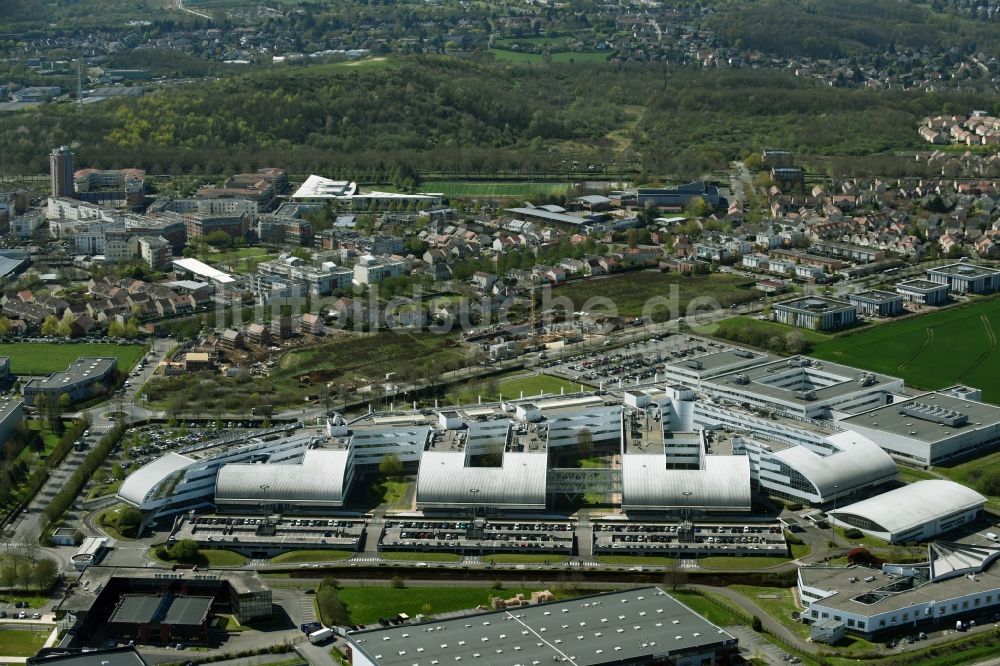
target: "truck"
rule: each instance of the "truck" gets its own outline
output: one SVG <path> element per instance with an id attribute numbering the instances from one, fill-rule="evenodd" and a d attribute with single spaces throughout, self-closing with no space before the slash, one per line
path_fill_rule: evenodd
<path id="1" fill-rule="evenodd" d="M 308 634 L 308 638 L 311 644 L 317 645 L 325 642 L 334 636 L 334 630 L 330 628 L 323 628 Z"/>

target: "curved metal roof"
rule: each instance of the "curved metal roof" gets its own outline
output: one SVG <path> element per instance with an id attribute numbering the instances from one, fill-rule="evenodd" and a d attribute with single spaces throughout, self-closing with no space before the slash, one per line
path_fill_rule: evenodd
<path id="1" fill-rule="evenodd" d="M 663 454 L 627 454 L 622 457 L 622 510 L 649 510 L 696 509 L 746 511 L 751 509 L 751 484 L 749 458 L 745 456 L 733 456 L 713 455 L 704 457 L 704 469 L 667 469 Z"/>
<path id="2" fill-rule="evenodd" d="M 347 492 L 344 481 L 347 470 L 349 451 L 313 449 L 305 452 L 302 462 L 294 464 L 245 464 L 241 463 L 224 465 L 218 472 L 215 496 L 217 502 L 255 504 L 268 501 L 290 504 L 307 504 L 342 505 Z"/>
<path id="3" fill-rule="evenodd" d="M 546 503 L 547 455 L 543 453 L 504 453 L 501 467 L 465 467 L 465 452 L 437 451 L 425 451 L 421 458 L 417 479 L 416 500 L 418 506 L 426 508 L 455 508 L 473 506 L 492 506 L 505 509 L 535 509 L 544 508 Z"/>
<path id="4" fill-rule="evenodd" d="M 870 439 L 854 432 L 840 432 L 826 438 L 839 452 L 823 456 L 803 446 L 794 446 L 774 452 L 773 456 L 799 472 L 815 486 L 821 498 L 829 498 L 836 494 L 844 494 L 854 488 L 864 487 L 877 482 L 894 478 L 898 472 L 896 464 L 888 454 Z"/>
<path id="5" fill-rule="evenodd" d="M 943 517 L 985 504 L 986 497 L 967 487 L 952 481 L 935 479 L 919 481 L 865 500 L 844 507 L 830 513 L 835 517 L 849 515 L 861 517 L 882 527 L 883 531 L 893 534 L 902 533 Z"/>
<path id="6" fill-rule="evenodd" d="M 122 483 L 118 491 L 117 496 L 124 501 L 141 508 L 142 504 L 150 493 L 154 490 L 164 481 L 177 472 L 181 471 L 197 461 L 193 459 L 177 453 L 168 453 L 163 456 L 143 466 L 128 476 Z"/>

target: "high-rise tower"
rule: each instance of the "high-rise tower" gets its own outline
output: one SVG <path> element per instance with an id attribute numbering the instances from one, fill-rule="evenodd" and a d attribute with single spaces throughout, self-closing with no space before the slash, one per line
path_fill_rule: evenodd
<path id="1" fill-rule="evenodd" d="M 72 198 L 74 194 L 74 155 L 67 146 L 61 146 L 50 153 L 51 196 L 56 197 Z"/>

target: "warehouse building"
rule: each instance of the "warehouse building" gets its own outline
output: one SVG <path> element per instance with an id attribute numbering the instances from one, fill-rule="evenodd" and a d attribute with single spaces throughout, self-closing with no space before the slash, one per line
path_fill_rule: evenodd
<path id="1" fill-rule="evenodd" d="M 927 280 L 936 284 L 947 285 L 952 293 L 959 294 L 983 294 L 992 293 L 1000 290 L 1000 269 L 963 262 L 934 268 L 927 269 Z"/>
<path id="2" fill-rule="evenodd" d="M 800 598 L 806 609 L 803 613 L 804 622 L 815 623 L 830 620 L 842 624 L 845 632 L 876 640 L 886 634 L 907 631 L 916 632 L 928 627 L 939 628 L 956 622 L 974 620 L 981 623 L 993 616 L 1000 607 L 1000 570 L 995 563 L 1000 556 L 1000 547 L 937 542 L 929 544 L 927 561 L 917 564 L 884 564 L 880 571 L 864 567 L 803 566 L 798 569 L 798 589 Z"/>
<path id="3" fill-rule="evenodd" d="M 903 310 L 903 296 L 897 293 L 874 289 L 848 295 L 848 302 L 857 308 L 858 312 L 863 315 L 889 317 L 901 314 Z"/>
<path id="4" fill-rule="evenodd" d="M 974 522 L 985 506 L 986 497 L 963 485 L 947 480 L 934 479 L 919 481 L 829 512 L 828 517 L 836 524 L 846 527 L 852 527 L 890 542 L 925 541 L 935 536 Z"/>
<path id="5" fill-rule="evenodd" d="M 429 622 L 350 632 L 346 636 L 349 659 L 354 666 L 429 666 L 440 663 L 481 663 L 500 666 L 562 662 L 579 666 L 676 664 L 680 666 L 736 663 L 739 641 L 657 587 L 649 587 L 577 598 L 570 600 L 515 607 L 498 611 Z"/>
<path id="6" fill-rule="evenodd" d="M 926 279 L 914 279 L 896 283 L 896 290 L 906 301 L 921 305 L 938 306 L 948 303 L 950 288 L 948 284 L 940 284 Z"/>
<path id="7" fill-rule="evenodd" d="M 927 393 L 839 420 L 837 424 L 870 438 L 896 459 L 907 464 L 924 466 L 935 465 L 980 454 L 1000 444 L 1000 407 L 981 402 L 979 391 L 965 387 L 954 387 L 948 390 Z"/>
<path id="8" fill-rule="evenodd" d="M 773 309 L 776 321 L 789 325 L 819 331 L 836 330 L 853 325 L 857 320 L 857 308 L 850 303 L 829 298 L 814 296 L 809 296 L 774 304 Z"/>
<path id="9" fill-rule="evenodd" d="M 70 586 L 54 610 L 57 619 L 71 625 L 70 633 L 85 641 L 108 628 L 114 628 L 123 637 L 140 638 L 145 631 L 149 637 L 193 639 L 204 635 L 205 621 L 209 612 L 231 614 L 242 624 L 271 618 L 272 612 L 272 593 L 256 572 L 247 570 L 230 570 L 208 574 L 189 569 L 167 570 L 156 568 L 91 566 Z"/>
<path id="10" fill-rule="evenodd" d="M 46 378 L 35 378 L 27 382 L 22 389 L 25 403 L 30 406 L 34 405 L 38 395 L 45 395 L 48 400 L 58 400 L 62 394 L 68 395 L 72 402 L 85 400 L 106 391 L 111 387 L 117 364 L 117 358 L 80 358 L 69 365 L 66 371 L 55 373 Z"/>
<path id="11" fill-rule="evenodd" d="M 120 598 L 106 625 L 107 634 L 120 639 L 131 639 L 145 643 L 154 642 L 169 643 L 173 641 L 207 641 L 209 612 L 214 601 L 212 596 L 175 596 L 169 593 L 161 595 L 127 594 Z"/>

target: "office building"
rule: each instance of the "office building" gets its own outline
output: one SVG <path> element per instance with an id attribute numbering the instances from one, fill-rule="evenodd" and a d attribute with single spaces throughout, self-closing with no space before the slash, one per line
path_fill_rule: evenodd
<path id="1" fill-rule="evenodd" d="M 903 296 L 898 293 L 874 289 L 848 295 L 848 302 L 855 307 L 859 313 L 863 315 L 888 317 L 901 314 L 903 310 Z"/>
<path id="2" fill-rule="evenodd" d="M 797 327 L 820 331 L 835 330 L 853 325 L 857 320 L 857 308 L 850 303 L 829 298 L 814 296 L 808 296 L 774 304 L 773 308 L 775 321 Z"/>
<path id="3" fill-rule="evenodd" d="M 50 165 L 51 197 L 74 198 L 74 155 L 67 146 L 62 146 L 50 152 Z"/>

